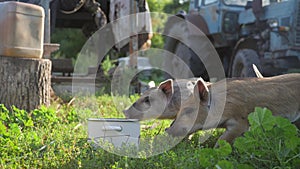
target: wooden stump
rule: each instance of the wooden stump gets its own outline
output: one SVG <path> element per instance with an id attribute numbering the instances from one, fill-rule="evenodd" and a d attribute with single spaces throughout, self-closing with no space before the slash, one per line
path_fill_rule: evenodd
<path id="1" fill-rule="evenodd" d="M 50 103 L 51 74 L 51 61 L 47 59 L 22 58 L 12 57 L 8 57 L 0 56 L 0 104 L 4 104 L 9 109 L 13 104 L 18 108 L 23 109 L 29 111 L 38 108 L 42 105 L 49 105 Z"/>

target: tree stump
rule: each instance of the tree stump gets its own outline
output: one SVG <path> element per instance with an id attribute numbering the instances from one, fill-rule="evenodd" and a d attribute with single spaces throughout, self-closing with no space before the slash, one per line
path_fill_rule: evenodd
<path id="1" fill-rule="evenodd" d="M 24 58 L 12 57 L 8 57 L 0 56 L 0 104 L 4 104 L 8 108 L 10 109 L 12 105 L 15 105 L 17 108 L 22 109 L 29 111 L 38 108 L 42 105 L 49 105 L 50 103 L 51 74 L 51 61 L 47 59 Z"/>

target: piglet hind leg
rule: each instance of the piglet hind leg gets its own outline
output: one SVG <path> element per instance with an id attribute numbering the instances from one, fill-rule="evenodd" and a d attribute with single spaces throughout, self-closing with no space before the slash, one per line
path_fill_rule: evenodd
<path id="1" fill-rule="evenodd" d="M 298 119 L 294 122 L 293 123 L 300 131 L 300 118 Z"/>

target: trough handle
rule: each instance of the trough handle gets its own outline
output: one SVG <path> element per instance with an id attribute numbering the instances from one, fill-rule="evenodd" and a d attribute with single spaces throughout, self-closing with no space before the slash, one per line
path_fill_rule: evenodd
<path id="1" fill-rule="evenodd" d="M 122 131 L 122 127 L 120 126 L 103 126 L 102 129 L 104 131 L 116 131 L 121 132 Z"/>

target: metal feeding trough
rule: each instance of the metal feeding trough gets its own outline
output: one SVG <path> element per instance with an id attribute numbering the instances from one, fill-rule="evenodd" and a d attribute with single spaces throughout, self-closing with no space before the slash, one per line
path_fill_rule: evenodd
<path id="1" fill-rule="evenodd" d="M 115 147 L 120 147 L 123 145 L 135 145 L 137 148 L 139 144 L 140 129 L 140 125 L 138 120 L 136 119 L 129 119 L 107 118 L 100 118 L 102 119 L 94 118 L 89 118 L 88 121 L 88 138 L 94 140 L 97 144 L 100 140 L 101 141 L 112 143 Z"/>

